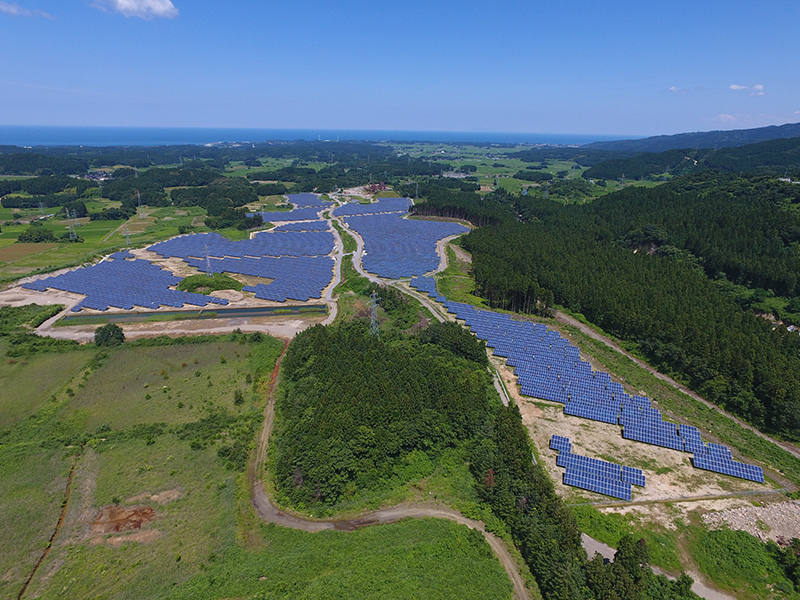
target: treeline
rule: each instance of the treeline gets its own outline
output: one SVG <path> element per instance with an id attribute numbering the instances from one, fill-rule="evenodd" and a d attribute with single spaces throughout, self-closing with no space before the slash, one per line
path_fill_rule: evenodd
<path id="1" fill-rule="evenodd" d="M 86 173 L 88 166 L 88 161 L 82 158 L 74 157 L 48 156 L 34 152 L 25 152 L 21 153 L 0 154 L 0 175 L 47 175 L 56 174 L 61 175 Z"/>
<path id="2" fill-rule="evenodd" d="M 479 290 L 497 306 L 506 308 L 531 306 L 531 285 L 552 292 L 555 302 L 582 314 L 611 334 L 636 343 L 654 365 L 685 380 L 708 399 L 766 431 L 796 440 L 800 431 L 800 338 L 782 328 L 773 331 L 770 323 L 743 310 L 700 271 L 676 259 L 637 252 L 616 243 L 607 224 L 597 219 L 585 218 L 579 207 L 546 207 L 539 201 L 543 211 L 534 224 L 506 223 L 473 231 L 464 240 L 464 248 L 473 253 L 473 269 Z"/>
<path id="3" fill-rule="evenodd" d="M 140 197 L 142 204 L 159 207 L 168 206 L 170 202 L 165 189 L 171 187 L 195 187 L 207 185 L 221 176 L 219 170 L 208 168 L 184 168 L 174 169 L 154 168 L 139 172 L 130 168 L 122 168 L 114 171 L 114 178 L 103 184 L 103 195 L 112 200 L 121 202 L 124 208 L 136 208 Z"/>
<path id="4" fill-rule="evenodd" d="M 258 201 L 257 185 L 252 185 L 242 178 L 221 178 L 204 187 L 174 189 L 169 193 L 173 204 L 177 206 L 199 206 L 207 210 L 206 226 L 212 229 L 231 227 L 246 229 L 257 227 L 263 224 L 262 216 L 246 217 L 247 210 L 240 208 L 247 204 Z"/>
<path id="5" fill-rule="evenodd" d="M 538 162 L 572 160 L 583 167 L 590 167 L 601 162 L 613 159 L 632 157 L 633 152 L 601 150 L 586 146 L 581 147 L 540 147 L 507 154 L 507 158 L 521 160 L 525 162 Z"/>
<path id="6" fill-rule="evenodd" d="M 307 162 L 338 162 L 346 160 L 380 161 L 395 154 L 390 146 L 374 142 L 352 141 L 341 142 L 319 141 L 285 141 L 279 140 L 240 144 L 145 146 L 110 146 L 106 147 L 76 146 L 57 146 L 26 148 L 11 146 L 0 146 L 0 174 L 33 175 L 45 170 L 52 173 L 80 174 L 92 167 L 98 168 L 121 164 L 141 169 L 153 166 L 175 165 L 192 168 L 202 165 L 223 170 L 231 161 L 254 162 L 260 157 L 281 159 L 292 158 Z"/>
<path id="7" fill-rule="evenodd" d="M 720 131 L 698 132 L 656 136 L 635 140 L 622 140 L 603 142 L 590 143 L 586 148 L 590 150 L 601 150 L 622 153 L 661 152 L 684 148 L 727 148 L 741 146 L 779 139 L 800 137 L 800 123 L 792 123 L 779 126 L 770 126 L 752 129 Z"/>
<path id="8" fill-rule="evenodd" d="M 669 174 L 675 176 L 687 173 L 696 169 L 696 161 L 698 157 L 698 151 L 691 149 L 678 149 L 657 153 L 642 153 L 633 157 L 603 161 L 587 169 L 581 176 L 585 179 L 609 179 L 618 180 L 624 177 L 629 180 L 638 180 L 656 175 Z M 702 151 L 700 159 L 709 151 Z"/>
<path id="9" fill-rule="evenodd" d="M 22 179 L 4 180 L 0 181 L 0 196 L 18 192 L 24 192 L 31 195 L 37 195 L 41 196 L 54 194 L 75 188 L 75 194 L 79 196 L 83 194 L 87 189 L 99 187 L 97 183 L 93 181 L 85 179 L 80 179 L 64 175 L 51 175 Z"/>
<path id="10" fill-rule="evenodd" d="M 276 482 L 281 493 L 295 505 L 333 505 L 354 495 L 357 490 L 377 488 L 398 475 L 409 460 L 422 453 L 434 461 L 442 451 L 474 437 L 486 419 L 488 408 L 487 386 L 492 385 L 484 365 L 468 360 L 440 344 L 424 343 L 416 338 L 381 339 L 370 335 L 366 324 L 356 322 L 335 327 L 316 326 L 295 337 L 282 363 L 282 392 L 276 404 L 273 463 Z M 478 345 L 478 340 L 463 330 L 450 333 L 472 339 L 463 343 Z"/>

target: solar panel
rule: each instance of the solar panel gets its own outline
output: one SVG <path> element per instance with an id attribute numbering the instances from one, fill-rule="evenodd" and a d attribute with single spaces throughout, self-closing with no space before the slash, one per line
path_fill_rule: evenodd
<path id="1" fill-rule="evenodd" d="M 181 278 L 146 260 L 124 260 L 132 255 L 125 253 L 115 253 L 113 260 L 107 260 L 92 266 L 81 268 L 58 275 L 23 284 L 23 288 L 44 291 L 50 288 L 85 295 L 85 299 L 73 308 L 72 312 L 78 312 L 83 308 L 105 311 L 110 307 L 129 310 L 136 306 L 156 309 L 162 306 L 180 308 L 187 304 L 195 306 L 205 306 L 209 304 L 225 305 L 229 302 L 224 299 L 170 289 L 180 282 Z"/>
<path id="2" fill-rule="evenodd" d="M 631 501 L 632 497 L 631 483 L 610 480 L 595 476 L 590 473 L 567 469 L 564 475 L 563 481 L 565 485 L 576 487 L 627 501 Z"/>

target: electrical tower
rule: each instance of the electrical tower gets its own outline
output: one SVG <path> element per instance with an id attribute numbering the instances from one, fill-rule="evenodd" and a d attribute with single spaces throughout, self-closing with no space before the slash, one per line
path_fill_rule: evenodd
<path id="1" fill-rule="evenodd" d="M 70 216 L 69 209 L 67 209 L 67 221 L 68 225 L 69 237 L 70 241 L 75 241 L 77 238 L 77 234 L 75 230 L 75 224 L 70 220 Z"/>
<path id="2" fill-rule="evenodd" d="M 207 277 L 212 277 L 212 272 L 209 254 L 208 247 L 207 243 L 204 247 L 206 263 L 206 273 Z"/>
<path id="3" fill-rule="evenodd" d="M 41 202 L 37 203 L 39 204 L 40 211 L 43 216 L 44 214 L 44 202 L 39 201 Z"/>
<path id="4" fill-rule="evenodd" d="M 131 245 L 130 241 L 130 237 L 129 232 L 126 227 L 126 229 L 123 232 L 126 238 L 127 247 Z"/>
<path id="5" fill-rule="evenodd" d="M 146 215 L 142 212 L 142 204 L 140 191 L 137 189 L 138 206 L 139 218 L 141 219 L 145 219 Z"/>
<path id="6" fill-rule="evenodd" d="M 381 298 L 377 294 L 377 292 L 373 291 L 370 296 L 370 305 L 369 303 L 371 313 L 370 330 L 371 335 L 378 337 L 380 337 L 379 322 L 378 324 L 377 313 L 378 302 Z"/>

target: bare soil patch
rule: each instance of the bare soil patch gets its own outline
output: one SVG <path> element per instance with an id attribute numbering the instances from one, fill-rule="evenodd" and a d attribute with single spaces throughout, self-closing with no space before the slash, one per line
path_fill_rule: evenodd
<path id="1" fill-rule="evenodd" d="M 149 501 L 158 503 L 164 505 L 175 500 L 182 498 L 184 494 L 181 490 L 176 489 L 162 491 L 156 494 L 150 494 L 146 493 L 138 495 L 127 500 L 127 503 L 132 504 L 145 501 Z"/>
<path id="2" fill-rule="evenodd" d="M 153 521 L 156 517 L 156 511 L 152 507 L 146 506 L 129 506 L 109 505 L 101 509 L 99 513 L 91 524 L 91 533 L 95 535 L 139 530 L 145 525 Z"/>
<path id="3" fill-rule="evenodd" d="M 761 506 L 748 506 L 704 514 L 702 518 L 706 525 L 711 529 L 719 529 L 725 527 L 746 532 L 764 541 L 771 540 L 783 546 L 787 546 L 792 538 L 800 538 L 800 502 L 796 501 L 789 502 L 778 502 Z"/>
<path id="4" fill-rule="evenodd" d="M 214 297 L 226 299 L 230 302 L 239 302 L 244 301 L 245 297 L 243 293 L 236 290 L 217 290 L 212 293 Z"/>

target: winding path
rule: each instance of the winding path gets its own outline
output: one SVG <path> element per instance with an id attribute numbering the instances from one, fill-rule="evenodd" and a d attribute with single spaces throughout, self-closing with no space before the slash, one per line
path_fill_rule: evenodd
<path id="1" fill-rule="evenodd" d="M 372 525 L 393 523 L 406 518 L 443 518 L 465 525 L 482 533 L 510 578 L 516 600 L 530 600 L 530 595 L 523 579 L 519 572 L 516 561 L 502 540 L 485 529 L 484 523 L 470 519 L 451 509 L 436 506 L 403 504 L 369 513 L 358 519 L 347 520 L 321 521 L 309 520 L 285 513 L 271 503 L 260 471 L 266 457 L 270 435 L 274 424 L 274 402 L 281 363 L 289 342 L 287 340 L 275 366 L 267 394 L 268 399 L 264 414 L 264 419 L 257 443 L 257 447 L 248 464 L 247 475 L 251 493 L 251 503 L 257 513 L 265 522 L 312 533 L 324 530 L 352 531 L 359 528 Z"/>

